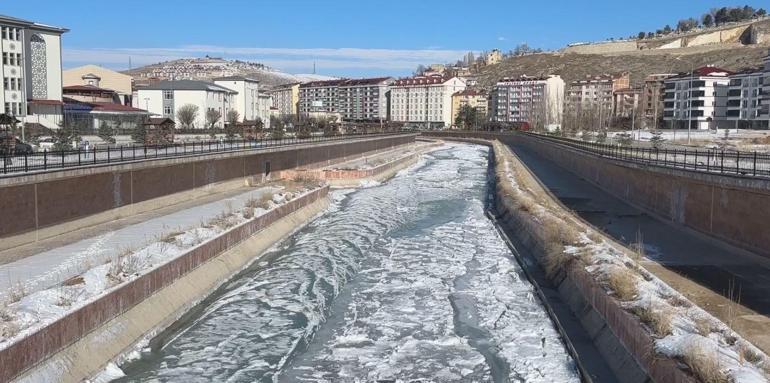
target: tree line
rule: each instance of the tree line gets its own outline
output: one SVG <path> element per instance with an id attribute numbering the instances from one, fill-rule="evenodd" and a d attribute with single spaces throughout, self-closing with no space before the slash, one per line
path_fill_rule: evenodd
<path id="1" fill-rule="evenodd" d="M 746 5 L 746 6 L 714 8 L 702 15 L 699 19 L 693 18 L 682 19 L 677 22 L 676 28 L 672 28 L 670 24 L 653 32 L 639 32 L 636 37 L 638 40 L 664 36 L 676 32 L 681 33 L 688 32 L 700 27 L 708 28 L 716 26 L 720 26 L 729 23 L 746 21 L 766 16 L 768 12 L 762 8 L 756 9 L 753 7 Z"/>

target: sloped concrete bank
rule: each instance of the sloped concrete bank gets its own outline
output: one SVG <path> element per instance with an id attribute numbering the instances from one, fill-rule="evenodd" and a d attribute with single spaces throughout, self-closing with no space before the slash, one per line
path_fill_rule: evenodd
<path id="1" fill-rule="evenodd" d="M 232 277 L 258 259 L 262 253 L 329 207 L 328 186 L 324 186 L 276 208 L 259 217 L 235 227 L 221 235 L 203 243 L 183 255 L 109 291 L 101 297 L 22 339 L 0 351 L 0 382 L 15 381 L 42 382 L 80 382 L 98 373 L 107 365 L 131 350 L 148 335 L 170 325 L 190 308 Z"/>
<path id="2" fill-rule="evenodd" d="M 690 374 L 680 368 L 675 360 L 658 356 L 655 351 L 654 339 L 650 332 L 637 317 L 625 310 L 619 302 L 607 293 L 605 288 L 577 262 L 569 262 L 549 273 L 546 281 L 554 287 L 588 334 L 594 345 L 614 374 L 617 381 L 628 382 L 641 382 L 681 383 L 698 381 Z M 450 139 L 490 146 L 494 149 L 491 160 L 495 161 L 495 177 L 494 204 L 498 215 L 497 219 L 507 234 L 534 259 L 523 260 L 538 263 L 541 269 L 547 269 L 545 254 L 553 250 L 553 240 L 544 229 L 544 222 L 521 204 L 508 176 L 505 161 L 515 161 L 525 172 L 519 176 L 526 178 L 527 185 L 550 200 L 551 207 L 559 206 L 558 202 L 516 158 L 515 154 L 498 142 L 463 137 Z M 564 208 L 561 224 L 565 226 L 574 225 L 578 220 L 569 216 L 573 214 Z M 585 380 L 592 380 L 589 375 Z"/>

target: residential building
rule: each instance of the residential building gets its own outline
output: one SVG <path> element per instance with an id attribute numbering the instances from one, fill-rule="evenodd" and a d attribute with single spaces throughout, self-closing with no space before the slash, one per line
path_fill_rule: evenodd
<path id="1" fill-rule="evenodd" d="M 427 127 L 449 127 L 452 123 L 452 95 L 466 88 L 466 84 L 460 79 L 456 77 L 430 76 L 431 77 L 418 76 L 396 80 L 391 87 L 391 100 L 390 115 L 392 121 L 418 124 Z"/>
<path id="2" fill-rule="evenodd" d="M 504 78 L 497 82 L 491 93 L 490 102 L 491 111 L 490 116 L 492 121 L 511 123 L 525 123 L 533 125 L 553 126 L 561 125 L 564 101 L 565 82 L 559 75 L 551 75 L 546 77 L 537 77 L 523 76 L 515 78 Z"/>
<path id="3" fill-rule="evenodd" d="M 763 70 L 764 74 L 762 84 L 762 97 L 761 101 L 760 114 L 762 118 L 766 120 L 770 120 L 770 53 L 764 58 L 764 68 Z"/>
<path id="4" fill-rule="evenodd" d="M 486 91 L 474 89 L 466 89 L 452 95 L 452 125 L 456 120 L 461 108 L 465 106 L 476 108 L 477 115 L 480 119 L 486 121 L 488 114 L 488 95 Z"/>
<path id="5" fill-rule="evenodd" d="M 299 91 L 300 83 L 292 83 L 290 84 L 282 85 L 271 90 L 267 93 L 272 94 L 273 106 L 277 108 L 277 113 L 281 115 L 295 115 L 298 113 Z"/>
<path id="6" fill-rule="evenodd" d="M 619 90 L 630 88 L 630 78 L 628 72 L 616 75 L 609 75 L 589 76 L 581 80 L 572 81 L 567 88 L 566 95 L 566 105 L 570 113 L 597 112 L 599 116 L 609 116 L 613 113 L 614 93 Z"/>
<path id="7" fill-rule="evenodd" d="M 763 90 L 765 73 L 762 67 L 743 71 L 730 76 L 729 86 L 727 96 L 727 103 L 726 120 L 733 122 L 735 128 L 746 129 L 768 129 L 768 119 L 762 112 L 762 94 Z"/>
<path id="8" fill-rule="evenodd" d="M 116 129 L 134 129 L 146 119 L 149 113 L 145 110 L 122 104 L 122 97 L 115 90 L 100 88 L 93 85 L 72 85 L 63 87 L 64 119 L 65 125 L 82 133 L 96 132 L 104 124 Z"/>
<path id="9" fill-rule="evenodd" d="M 696 69 L 692 72 L 678 75 L 665 80 L 664 119 L 668 128 L 687 129 L 689 121 L 691 129 L 712 129 L 729 127 L 726 119 L 727 105 L 727 98 L 731 72 L 727 70 L 712 66 L 707 66 Z"/>
<path id="10" fill-rule="evenodd" d="M 259 81 L 250 78 L 241 76 L 230 76 L 226 77 L 214 78 L 214 84 L 237 92 L 233 97 L 234 102 L 231 106 L 231 110 L 236 110 L 239 114 L 239 122 L 248 120 L 251 121 L 265 116 L 260 113 L 259 96 Z"/>
<path id="11" fill-rule="evenodd" d="M 30 21 L 0 15 L 0 54 L 3 58 L 0 62 L 0 72 L 3 76 L 2 89 L 0 89 L 0 103 L 3 107 L 2 112 L 16 117 L 26 123 L 35 123 L 50 129 L 57 129 L 63 118 L 61 54 L 61 36 L 67 29 L 45 25 Z"/>
<path id="12" fill-rule="evenodd" d="M 235 101 L 236 91 L 213 83 L 193 80 L 182 80 L 178 81 L 163 81 L 137 89 L 137 95 L 134 99 L 134 107 L 143 108 L 155 116 L 173 118 L 179 128 L 185 128 L 176 116 L 180 107 L 189 104 L 198 106 L 198 116 L 190 128 L 204 128 L 208 126 L 206 119 L 206 112 L 212 109 L 220 112 L 221 118 L 216 122 L 215 126 L 220 128 L 224 127 L 224 118 L 229 110 L 235 108 Z"/>
<path id="13" fill-rule="evenodd" d="M 656 126 L 654 121 L 658 121 L 657 126 L 660 127 L 662 121 L 664 96 L 665 98 L 664 83 L 665 79 L 675 76 L 677 74 L 651 74 L 645 78 L 642 95 L 642 115 L 648 127 L 652 127 Z"/>
<path id="14" fill-rule="evenodd" d="M 614 117 L 620 117 L 640 119 L 640 106 L 642 95 L 642 89 L 638 88 L 627 88 L 614 91 L 613 112 Z"/>
<path id="15" fill-rule="evenodd" d="M 337 94 L 338 96 L 338 110 L 342 115 L 343 120 L 350 121 L 382 121 L 388 119 L 388 115 L 389 89 L 394 80 L 390 77 L 382 77 L 378 78 L 354 79 L 342 81 L 339 85 Z"/>
<path id="16" fill-rule="evenodd" d="M 270 129 L 270 124 L 271 110 L 273 103 L 272 95 L 264 93 L 259 93 L 258 96 L 256 112 L 253 119 L 259 118 L 263 123 L 263 129 Z"/>
<path id="17" fill-rule="evenodd" d="M 327 80 L 325 81 L 316 81 L 304 83 L 299 86 L 299 99 L 298 112 L 301 114 L 313 115 L 326 114 L 335 114 L 339 113 L 338 106 L 338 95 L 339 85 L 345 80 Z"/>
<path id="18" fill-rule="evenodd" d="M 493 49 L 493 50 L 487 53 L 485 57 L 485 64 L 488 65 L 494 65 L 500 63 L 502 60 L 502 54 L 500 50 L 498 49 Z"/>
<path id="19" fill-rule="evenodd" d="M 86 65 L 63 71 L 63 86 L 66 87 L 70 86 L 89 85 L 101 88 L 113 90 L 119 96 L 121 105 L 131 105 L 133 78 L 127 75 L 95 65 Z"/>

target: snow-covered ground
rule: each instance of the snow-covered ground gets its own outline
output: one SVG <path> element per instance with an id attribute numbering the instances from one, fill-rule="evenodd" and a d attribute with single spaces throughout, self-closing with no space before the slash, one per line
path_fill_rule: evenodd
<path id="1" fill-rule="evenodd" d="M 140 360 L 121 366 L 127 375 L 119 381 L 285 381 L 344 382 L 385 380 L 459 382 L 480 381 L 579 382 L 575 368 L 550 320 L 502 239 L 483 213 L 486 177 L 486 147 L 454 145 L 425 155 L 423 159 L 388 182 L 356 190 L 335 190 L 331 210 L 287 240 L 269 256 L 273 260 L 256 265 L 204 302 L 201 313 L 183 323 L 179 329 L 162 337 L 169 341 L 160 348 L 142 350 Z"/>
<path id="2" fill-rule="evenodd" d="M 94 238 L 90 238 L 1 266 L 0 271 L 22 279 L 6 281 L 0 293 L 0 348 L 56 320 L 102 295 L 114 287 L 136 278 L 142 274 L 185 253 L 194 247 L 220 234 L 300 195 L 304 190 L 282 192 L 273 187 L 265 187 L 235 196 L 126 227 Z"/>

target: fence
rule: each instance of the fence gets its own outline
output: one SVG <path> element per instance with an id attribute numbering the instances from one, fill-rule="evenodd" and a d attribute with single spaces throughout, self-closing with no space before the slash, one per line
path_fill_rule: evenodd
<path id="1" fill-rule="evenodd" d="M 526 133 L 527 136 L 537 139 L 554 142 L 594 154 L 603 157 L 623 160 L 642 164 L 714 173 L 738 175 L 752 177 L 770 177 L 770 155 L 765 153 L 733 151 L 728 151 L 717 149 L 689 149 L 648 148 L 589 142 L 559 137 L 547 136 L 531 133 Z"/>
<path id="2" fill-rule="evenodd" d="M 312 136 L 305 138 L 290 137 L 278 139 L 237 140 L 195 142 L 153 146 L 139 145 L 122 145 L 113 147 L 101 148 L 54 151 L 45 150 L 41 152 L 11 156 L 7 155 L 0 156 L 1 163 L 0 172 L 4 174 L 9 174 L 59 169 L 134 161 L 214 153 L 264 149 L 283 146 L 354 139 L 397 135 L 402 133 L 358 133 L 330 136 Z"/>

